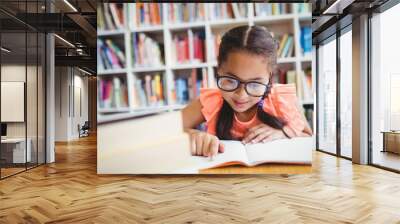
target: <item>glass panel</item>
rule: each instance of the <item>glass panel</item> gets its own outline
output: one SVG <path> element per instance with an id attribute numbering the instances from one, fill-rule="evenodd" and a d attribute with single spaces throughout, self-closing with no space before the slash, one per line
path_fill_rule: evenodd
<path id="1" fill-rule="evenodd" d="M 27 72 L 26 59 L 26 35 L 25 30 L 18 30 L 8 31 L 2 28 L 1 39 L 1 46 L 3 50 L 1 50 L 1 104 L 0 108 L 1 112 L 1 121 L 5 130 L 1 142 L 1 154 L 2 178 L 25 170 L 26 161 L 30 159 L 30 151 L 26 149 L 26 133 L 25 106 L 26 76 Z M 6 27 L 6 22 L 2 23 L 2 27 Z M 3 13 L 0 17 L 7 18 Z"/>
<path id="2" fill-rule="evenodd" d="M 40 33 L 38 37 L 39 38 L 38 45 L 38 56 L 39 60 L 38 67 L 38 164 L 42 164 L 45 163 L 45 61 L 46 57 L 45 46 L 45 34 Z"/>
<path id="3" fill-rule="evenodd" d="M 30 155 L 30 158 L 28 158 L 28 168 L 32 167 L 37 165 L 37 135 L 38 129 L 37 120 L 37 102 L 37 78 L 38 80 L 37 73 L 38 73 L 37 66 L 38 59 L 37 54 L 37 32 L 30 32 L 27 34 L 28 42 L 28 52 L 27 75 L 27 109 L 27 141 L 29 145 L 27 149 L 31 151 Z"/>
<path id="4" fill-rule="evenodd" d="M 342 35 L 340 38 L 340 70 L 341 68 L 340 76 L 340 109 L 341 131 L 341 155 L 351 158 L 352 156 L 352 34 L 351 30 Z"/>
<path id="5" fill-rule="evenodd" d="M 371 109 L 371 119 L 372 123 L 371 127 L 372 137 L 372 163 L 393 169 L 400 170 L 400 110 L 399 106 L 400 84 L 400 64 L 398 58 L 398 52 L 400 52 L 400 45 L 397 44 L 400 37 L 400 34 L 397 29 L 393 29 L 400 20 L 400 4 L 380 14 L 375 15 L 372 19 L 372 69 L 371 86 L 372 90 Z"/>
<path id="6" fill-rule="evenodd" d="M 38 160 L 38 65 L 39 61 L 38 54 L 38 34 L 35 30 L 27 29 L 27 51 L 28 55 L 27 68 L 27 109 L 27 141 L 29 145 L 27 149 L 31 151 L 30 156 L 28 160 L 27 167 L 30 168 L 38 165 Z M 39 9 L 39 5 L 37 1 L 27 2 L 27 13 L 38 13 Z M 34 16 L 31 20 L 38 20 L 38 16 Z M 39 21 L 31 21 L 37 23 Z"/>
<path id="7" fill-rule="evenodd" d="M 318 129 L 319 143 L 319 149 L 325 151 L 332 153 L 336 153 L 336 41 L 335 39 L 325 44 L 320 46 L 318 50 L 318 79 L 319 86 L 318 113 L 319 131 Z"/>

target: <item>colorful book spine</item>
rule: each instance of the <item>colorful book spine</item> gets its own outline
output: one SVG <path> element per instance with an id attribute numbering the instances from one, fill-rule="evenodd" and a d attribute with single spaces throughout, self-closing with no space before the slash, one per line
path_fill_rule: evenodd
<path id="1" fill-rule="evenodd" d="M 141 67 L 159 66 L 163 65 L 161 49 L 160 44 L 155 40 L 143 33 L 138 33 L 140 34 L 133 34 L 132 41 L 132 49 L 133 47 L 132 56 L 134 66 Z"/>
<path id="2" fill-rule="evenodd" d="M 98 92 L 99 106 L 102 109 L 113 109 L 126 108 L 128 105 L 128 96 L 126 83 L 122 78 L 118 77 L 115 77 L 111 78 L 107 78 L 103 79 L 103 78 L 99 79 L 98 84 L 98 88 L 99 88 Z"/>
<path id="3" fill-rule="evenodd" d="M 99 39 L 98 39 L 97 44 L 99 45 L 98 47 L 99 51 L 100 49 L 99 56 L 101 60 L 99 62 L 100 64 L 100 68 L 101 68 L 105 69 L 103 70 L 124 68 L 126 64 L 125 54 L 118 45 L 117 45 L 110 39 L 103 40 Z"/>
<path id="4" fill-rule="evenodd" d="M 136 3 L 136 17 L 132 19 L 135 19 L 134 24 L 139 27 L 144 26 L 150 26 L 159 25 L 163 24 L 162 5 L 162 3 L 142 3 L 138 2 L 140 3 Z"/>
<path id="5" fill-rule="evenodd" d="M 172 57 L 177 64 L 194 63 L 201 63 L 205 61 L 205 45 L 204 41 L 205 37 L 204 32 L 193 32 L 189 30 L 187 35 L 179 34 L 175 34 L 173 37 L 173 42 Z"/>
<path id="6" fill-rule="evenodd" d="M 103 30 L 110 30 L 123 29 L 125 26 L 125 19 L 124 17 L 125 5 L 121 3 L 105 3 L 101 4 L 98 4 L 99 6 L 97 13 L 97 25 L 98 29 Z"/>
<path id="7" fill-rule="evenodd" d="M 208 77 L 206 68 L 198 69 L 193 69 L 184 71 L 183 73 L 178 75 L 174 82 L 174 91 L 173 95 L 176 95 L 176 100 L 171 103 L 186 104 L 199 96 L 201 88 L 208 88 Z"/>
<path id="8" fill-rule="evenodd" d="M 205 4 L 203 3 L 170 3 L 172 4 L 168 4 L 169 10 L 169 21 L 171 21 L 171 23 L 176 23 L 193 22 L 204 21 L 205 15 Z"/>
<path id="9" fill-rule="evenodd" d="M 133 102 L 134 107 L 155 107 L 165 105 L 166 101 L 165 102 L 165 97 L 163 84 L 162 75 L 158 73 L 153 74 L 146 74 L 140 77 L 138 76 L 134 83 L 136 83 L 132 87 L 132 92 L 133 90 L 132 96 L 134 96 L 134 104 Z"/>
<path id="10" fill-rule="evenodd" d="M 301 28 L 300 40 L 300 44 L 302 48 L 303 54 L 307 54 L 311 53 L 312 49 L 312 33 L 311 26 L 305 26 Z"/>

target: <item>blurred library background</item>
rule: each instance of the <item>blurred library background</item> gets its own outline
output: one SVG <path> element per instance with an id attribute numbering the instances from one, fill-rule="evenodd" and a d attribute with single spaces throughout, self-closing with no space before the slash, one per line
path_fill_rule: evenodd
<path id="1" fill-rule="evenodd" d="M 98 103 L 98 123 L 107 122 L 165 111 L 179 110 L 194 98 L 198 97 L 200 88 L 216 87 L 214 76 L 217 66 L 216 58 L 220 41 L 223 34 L 231 28 L 242 25 L 260 25 L 266 27 L 280 43 L 278 51 L 278 65 L 273 75 L 273 83 L 295 83 L 299 100 L 299 107 L 303 109 L 305 116 L 313 128 L 315 79 L 312 73 L 312 44 L 311 21 L 311 4 L 307 3 L 176 3 L 104 3 L 98 4 L 97 17 L 97 37 Z"/>

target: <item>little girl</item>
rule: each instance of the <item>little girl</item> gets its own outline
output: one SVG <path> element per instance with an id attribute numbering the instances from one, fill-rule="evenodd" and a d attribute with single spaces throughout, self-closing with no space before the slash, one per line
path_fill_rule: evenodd
<path id="1" fill-rule="evenodd" d="M 271 78 L 272 72 L 277 62 L 277 53 L 278 43 L 264 26 L 242 26 L 231 29 L 222 37 L 218 57 L 218 65 L 216 77 L 218 89 L 201 89 L 199 99 L 194 100 L 182 110 L 183 124 L 186 132 L 190 134 L 192 155 L 209 156 L 224 152 L 224 145 L 218 140 L 239 140 L 245 144 L 271 141 L 277 139 L 301 136 L 310 136 L 312 132 L 298 106 L 294 84 L 271 84 Z M 195 127 L 206 121 L 207 132 L 196 130 Z"/>

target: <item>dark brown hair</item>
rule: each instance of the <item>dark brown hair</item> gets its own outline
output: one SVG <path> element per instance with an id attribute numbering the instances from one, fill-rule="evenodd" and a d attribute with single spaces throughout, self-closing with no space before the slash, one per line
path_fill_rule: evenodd
<path id="1" fill-rule="evenodd" d="M 240 51 L 261 56 L 267 60 L 267 63 L 272 72 L 276 65 L 277 59 L 277 54 L 278 42 L 274 39 L 269 31 L 265 27 L 259 26 L 241 26 L 232 29 L 225 33 L 222 38 L 219 49 L 218 62 L 219 67 L 227 60 L 229 53 Z M 230 140 L 232 137 L 230 132 L 233 124 L 234 112 L 230 105 L 224 100 L 221 108 L 216 126 L 217 137 L 220 139 Z M 282 129 L 285 124 L 282 120 L 266 112 L 262 108 L 262 104 L 258 104 L 257 112 L 257 116 L 259 120 L 275 129 Z M 261 100 L 263 100 L 268 95 L 267 91 Z"/>

